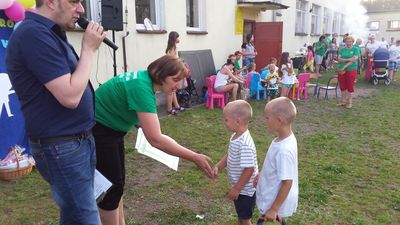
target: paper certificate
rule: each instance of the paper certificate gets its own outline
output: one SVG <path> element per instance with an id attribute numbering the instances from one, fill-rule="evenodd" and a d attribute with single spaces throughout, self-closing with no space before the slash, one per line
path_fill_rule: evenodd
<path id="1" fill-rule="evenodd" d="M 101 201 L 103 196 L 105 195 L 107 191 L 112 185 L 112 183 L 106 178 L 96 169 L 95 171 L 94 180 L 94 190 L 95 198 L 97 202 Z"/>
<path id="2" fill-rule="evenodd" d="M 137 134 L 137 138 L 135 147 L 139 153 L 143 154 L 160 162 L 164 164 L 170 168 L 175 170 L 176 172 L 178 169 L 179 157 L 173 156 L 166 153 L 156 148 L 155 148 L 147 141 L 141 128 L 139 128 Z"/>

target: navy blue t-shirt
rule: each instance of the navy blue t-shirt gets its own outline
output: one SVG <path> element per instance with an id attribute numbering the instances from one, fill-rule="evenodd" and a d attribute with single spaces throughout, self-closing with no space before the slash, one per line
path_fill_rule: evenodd
<path id="1" fill-rule="evenodd" d="M 78 58 L 72 46 L 68 43 L 66 34 L 60 27 L 50 20 L 44 17 L 34 13 L 26 12 L 26 18 L 14 32 L 9 39 L 6 56 L 6 64 L 8 73 L 12 84 L 20 101 L 25 121 L 27 135 L 32 138 L 41 138 L 75 134 L 91 129 L 95 123 L 94 110 L 94 94 L 92 86 L 88 83 L 77 109 L 69 109 L 61 105 L 43 84 L 68 73 L 73 73 L 78 63 Z"/>

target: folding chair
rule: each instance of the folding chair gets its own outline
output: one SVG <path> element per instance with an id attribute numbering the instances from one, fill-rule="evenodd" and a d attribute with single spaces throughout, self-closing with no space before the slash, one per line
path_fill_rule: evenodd
<path id="1" fill-rule="evenodd" d="M 325 99 L 328 99 L 328 91 L 335 91 L 336 97 L 337 99 L 338 95 L 338 80 L 337 76 L 334 76 L 329 78 L 327 84 L 325 85 L 319 85 L 317 93 L 317 98 L 319 99 L 320 92 L 321 88 L 323 90 L 325 90 Z"/>
<path id="2" fill-rule="evenodd" d="M 313 87 L 313 96 L 316 96 L 318 88 L 319 82 L 319 75 L 316 73 L 310 73 L 310 77 L 308 82 L 307 83 L 307 87 Z"/>

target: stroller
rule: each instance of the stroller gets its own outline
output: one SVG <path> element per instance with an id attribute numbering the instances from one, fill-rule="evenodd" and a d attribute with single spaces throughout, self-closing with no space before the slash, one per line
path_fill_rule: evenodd
<path id="1" fill-rule="evenodd" d="M 293 61 L 293 68 L 298 69 L 298 73 L 304 72 L 304 65 L 305 65 L 307 61 L 305 56 L 304 55 L 301 55 L 297 56 L 293 58 L 290 59 Z"/>
<path id="2" fill-rule="evenodd" d="M 391 81 L 388 75 L 389 71 L 388 72 L 389 56 L 389 51 L 385 48 L 379 48 L 374 52 L 373 57 L 373 62 L 370 81 L 373 85 L 377 85 L 379 81 L 380 80 L 384 80 L 384 84 L 387 86 L 389 85 Z"/>
<path id="3" fill-rule="evenodd" d="M 200 98 L 198 94 L 195 86 L 196 80 L 195 80 L 192 78 L 189 64 L 185 63 L 185 66 L 188 70 L 189 76 L 186 80 L 185 84 L 182 89 L 179 89 L 176 91 L 177 99 L 180 105 L 183 105 L 184 108 L 190 108 L 192 103 L 192 97 L 196 97 L 197 102 L 199 102 Z"/>

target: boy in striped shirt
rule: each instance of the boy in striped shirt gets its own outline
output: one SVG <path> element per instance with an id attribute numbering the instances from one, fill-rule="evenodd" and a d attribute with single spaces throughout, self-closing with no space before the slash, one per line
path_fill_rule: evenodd
<path id="1" fill-rule="evenodd" d="M 223 113 L 224 123 L 228 130 L 234 132 L 231 137 L 228 152 L 215 166 L 213 170 L 214 176 L 215 178 L 220 170 L 227 167 L 229 179 L 231 184 L 231 188 L 228 195 L 229 199 L 234 201 L 234 203 L 238 217 L 238 225 L 251 225 L 251 220 L 255 204 L 255 189 L 253 186 L 253 181 L 258 171 L 258 166 L 255 145 L 248 129 L 248 125 L 252 115 L 252 109 L 249 103 L 243 100 L 238 100 L 228 103 L 224 108 Z"/>

